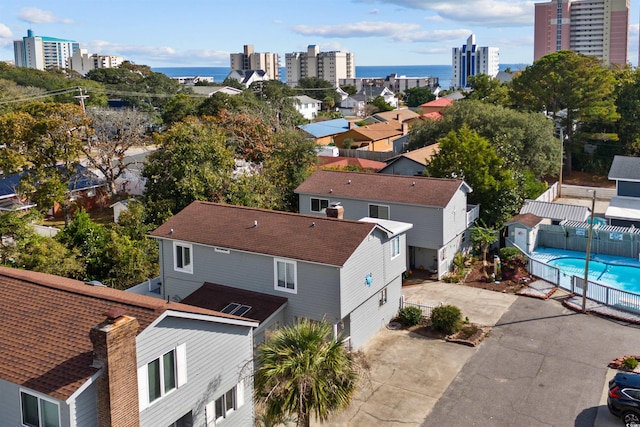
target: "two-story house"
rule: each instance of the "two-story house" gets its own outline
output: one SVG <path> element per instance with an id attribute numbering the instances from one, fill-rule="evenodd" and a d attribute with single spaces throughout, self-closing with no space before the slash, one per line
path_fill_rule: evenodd
<path id="1" fill-rule="evenodd" d="M 636 227 L 640 227 L 640 158 L 627 156 L 615 156 L 609 172 L 608 179 L 616 181 L 616 196 L 611 199 L 609 206 L 606 211 L 605 216 L 609 221 L 610 225 L 628 227 L 632 226 Z"/>
<path id="2" fill-rule="evenodd" d="M 321 110 L 322 102 L 318 100 L 312 98 L 306 95 L 301 95 L 292 97 L 293 101 L 293 106 L 305 119 L 309 120 L 313 120 L 318 114 Z"/>
<path id="3" fill-rule="evenodd" d="M 326 208 L 336 203 L 344 207 L 344 217 L 352 219 L 366 216 L 413 224 L 413 228 L 407 232 L 408 260 L 411 269 L 421 268 L 432 271 L 441 277 L 448 272 L 456 253 L 468 250 L 471 244 L 468 229 L 478 217 L 479 206 L 467 206 L 467 196 L 472 190 L 463 180 L 403 176 L 397 175 L 360 173 L 325 170 L 318 170 L 295 190 L 299 197 L 299 211 L 305 214 L 324 215 Z"/>
<path id="4" fill-rule="evenodd" d="M 201 306 L 224 305 L 223 311 L 234 313 L 241 309 L 242 316 L 261 322 L 255 334 L 257 344 L 263 340 L 265 332 L 300 319 L 325 320 L 333 325 L 335 337 L 348 338 L 351 348 L 357 348 L 396 315 L 401 294 L 402 274 L 405 270 L 405 233 L 412 225 L 386 221 L 368 222 L 347 220 L 204 202 L 193 202 L 150 234 L 159 241 L 162 289 L 164 298 L 182 298 L 184 302 Z"/>
<path id="5" fill-rule="evenodd" d="M 231 426 L 253 425 L 252 332 L 257 323 L 245 318 L 51 275 L 0 267 L 0 325 L 0 425 L 7 426 L 67 427 L 147 426 L 151 427 L 211 425 L 222 421 Z"/>

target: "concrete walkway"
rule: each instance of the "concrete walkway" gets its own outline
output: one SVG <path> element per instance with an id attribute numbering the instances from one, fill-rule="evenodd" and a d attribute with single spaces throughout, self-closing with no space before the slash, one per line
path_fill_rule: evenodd
<path id="1" fill-rule="evenodd" d="M 346 411 L 330 419 L 324 426 L 417 426 L 423 423 L 435 405 L 466 363 L 476 353 L 476 348 L 425 337 L 402 330 L 383 329 L 370 339 L 362 349 L 370 365 L 369 377 L 363 380 L 355 399 Z M 439 282 L 428 282 L 421 285 L 414 285 L 403 288 L 403 293 L 408 300 L 429 305 L 450 304 L 460 307 L 464 317 L 468 316 L 471 322 L 489 326 L 494 325 L 518 297 L 481 289 Z"/>

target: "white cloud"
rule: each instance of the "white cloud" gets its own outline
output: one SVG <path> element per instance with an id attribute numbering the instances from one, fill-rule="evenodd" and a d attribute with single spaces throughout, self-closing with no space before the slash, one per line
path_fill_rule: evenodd
<path id="1" fill-rule="evenodd" d="M 375 8 L 373 9 L 371 9 L 368 13 L 368 14 L 375 15 L 379 14 L 379 9 Z"/>
<path id="2" fill-rule="evenodd" d="M 177 50 L 171 47 L 165 46 L 148 46 L 117 44 L 99 40 L 83 43 L 83 47 L 87 49 L 90 53 L 94 53 L 106 55 L 117 55 L 140 64 L 164 64 L 176 66 L 183 63 L 194 64 L 200 61 L 204 64 L 212 66 L 228 66 L 230 52 L 204 49 Z"/>
<path id="3" fill-rule="evenodd" d="M 340 25 L 323 25 L 319 26 L 299 25 L 292 27 L 293 32 L 307 36 L 316 36 L 330 38 L 379 37 L 387 37 L 396 40 L 402 39 L 404 34 L 413 32 L 421 28 L 416 24 L 411 24 L 384 22 L 362 21 L 362 22 Z"/>
<path id="4" fill-rule="evenodd" d="M 4 38 L 8 39 L 12 38 L 12 33 L 10 29 L 5 25 L 0 23 L 0 39 L 4 39 Z"/>
<path id="5" fill-rule="evenodd" d="M 271 22 L 277 25 L 281 25 L 285 22 L 284 21 L 277 19 L 275 19 Z"/>
<path id="6" fill-rule="evenodd" d="M 55 23 L 72 24 L 74 20 L 68 19 L 58 18 L 51 12 L 36 8 L 31 7 L 27 7 L 22 9 L 19 15 L 19 19 L 27 22 L 32 24 L 35 23 Z"/>
<path id="7" fill-rule="evenodd" d="M 370 3 L 392 4 L 411 9 L 436 11 L 440 17 L 452 21 L 461 21 L 468 25 L 491 26 L 527 26 L 533 24 L 534 1 L 514 0 L 458 0 L 454 2 L 447 0 L 361 0 L 361 2 Z"/>
<path id="8" fill-rule="evenodd" d="M 431 15 L 433 16 L 428 16 L 424 18 L 425 21 L 429 21 L 440 22 L 446 20 L 439 15 Z"/>
<path id="9" fill-rule="evenodd" d="M 443 30 L 425 31 L 417 32 L 405 35 L 401 41 L 408 42 L 432 42 L 443 43 L 456 42 L 462 39 L 466 39 L 473 32 L 468 29 L 454 29 L 452 30 Z M 450 51 L 451 47 L 448 47 L 448 51 Z"/>

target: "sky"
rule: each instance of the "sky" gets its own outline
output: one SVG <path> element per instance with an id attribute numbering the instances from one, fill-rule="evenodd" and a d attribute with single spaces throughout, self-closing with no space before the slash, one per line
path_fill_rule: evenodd
<path id="1" fill-rule="evenodd" d="M 134 63 L 154 67 L 229 67 L 229 53 L 242 52 L 244 44 L 253 44 L 256 52 L 278 53 L 283 67 L 285 53 L 305 51 L 309 44 L 318 45 L 322 51 L 338 50 L 354 53 L 356 65 L 451 65 L 451 47 L 461 47 L 471 33 L 476 34 L 476 45 L 499 47 L 501 64 L 530 64 L 533 60 L 533 35 L 534 3 L 547 0 L 523 1 L 517 0 L 244 0 L 240 2 L 216 0 L 193 0 L 186 3 L 173 0 L 58 0 L 5 0 L 0 3 L 0 60 L 13 60 L 13 42 L 27 35 L 27 30 L 32 29 L 35 35 L 74 40 L 90 53 L 121 56 Z M 629 47 L 629 60 L 637 66 L 639 32 L 640 0 L 631 0 Z"/>

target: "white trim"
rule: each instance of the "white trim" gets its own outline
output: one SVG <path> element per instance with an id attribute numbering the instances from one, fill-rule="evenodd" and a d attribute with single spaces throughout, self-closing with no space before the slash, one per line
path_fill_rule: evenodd
<path id="1" fill-rule="evenodd" d="M 392 260 L 398 257 L 402 254 L 402 246 L 401 237 L 402 236 L 399 235 L 395 236 L 390 239 L 391 247 L 390 255 L 391 255 L 390 259 Z M 397 250 L 397 253 L 393 253 Z"/>
<path id="2" fill-rule="evenodd" d="M 58 425 L 62 425 L 61 420 L 60 401 L 42 393 L 34 391 L 30 389 L 22 387 L 19 387 L 19 392 L 18 396 L 20 405 L 19 414 L 20 412 L 20 424 L 23 426 L 29 426 L 23 422 L 23 418 L 22 395 L 23 393 L 33 397 L 37 398 L 37 403 L 39 424 L 43 426 L 43 421 L 40 401 L 42 400 L 56 405 L 58 414 Z"/>
<path id="3" fill-rule="evenodd" d="M 290 293 L 297 294 L 298 283 L 297 276 L 297 261 L 288 259 L 280 258 L 273 258 L 274 262 L 274 289 L 280 291 Z M 278 263 L 284 263 L 288 265 L 292 265 L 294 270 L 293 269 L 294 286 L 292 290 L 288 288 L 279 286 L 278 281 Z"/>
<path id="4" fill-rule="evenodd" d="M 330 202 L 329 199 L 327 199 L 319 197 L 310 197 L 309 201 L 310 205 L 310 212 L 317 213 L 324 213 L 326 212 L 326 208 L 330 206 Z M 313 210 L 313 201 L 314 199 L 319 201 L 320 206 L 322 205 L 321 201 L 326 201 L 327 205 L 328 206 L 323 209 L 317 210 Z"/>
<path id="5" fill-rule="evenodd" d="M 205 405 L 205 422 L 207 427 L 211 426 L 215 426 L 215 400 L 212 400 Z"/>
<path id="6" fill-rule="evenodd" d="M 245 389 L 244 380 L 240 380 L 240 381 L 236 386 L 236 407 L 239 408 L 243 406 L 244 404 L 244 397 Z"/>
<path id="7" fill-rule="evenodd" d="M 386 220 L 390 220 L 391 218 L 391 212 L 390 205 L 388 205 L 376 203 L 369 202 L 368 205 L 368 216 L 372 218 L 374 218 Z M 371 206 L 375 206 L 379 208 L 382 207 L 386 207 L 388 216 L 386 218 L 374 217 L 371 214 Z"/>
<path id="8" fill-rule="evenodd" d="M 184 273 L 193 274 L 193 268 L 194 262 L 193 255 L 193 245 L 194 244 L 180 241 L 173 241 L 173 265 L 175 271 Z M 178 247 L 184 249 L 188 249 L 189 258 L 189 262 L 185 265 L 183 260 L 180 262 L 184 265 L 181 267 L 178 266 Z"/>
<path id="9" fill-rule="evenodd" d="M 101 374 L 102 373 L 102 369 L 100 369 L 95 373 L 71 395 L 69 397 L 65 402 L 66 404 L 70 404 L 83 392 L 92 384 L 94 383 Z"/>
<path id="10" fill-rule="evenodd" d="M 182 343 L 176 347 L 176 373 L 177 377 L 176 386 L 178 389 L 187 383 L 187 364 L 186 343 Z"/>
<path id="11" fill-rule="evenodd" d="M 137 377 L 138 383 L 139 405 L 139 411 L 143 410 L 149 406 L 148 378 L 148 371 L 147 364 L 145 364 L 137 369 L 138 373 Z"/>

